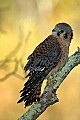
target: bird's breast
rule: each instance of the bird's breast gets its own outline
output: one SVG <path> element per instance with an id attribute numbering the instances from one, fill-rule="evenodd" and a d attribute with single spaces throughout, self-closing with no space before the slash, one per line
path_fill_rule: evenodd
<path id="1" fill-rule="evenodd" d="M 59 70 L 64 66 L 68 59 L 69 48 L 66 44 L 65 42 L 60 41 L 60 43 L 59 43 L 61 47 L 61 56 L 58 63 L 57 64 L 49 73 L 46 78 L 48 78 Z M 62 43 L 61 44 L 61 42 L 62 42 Z"/>

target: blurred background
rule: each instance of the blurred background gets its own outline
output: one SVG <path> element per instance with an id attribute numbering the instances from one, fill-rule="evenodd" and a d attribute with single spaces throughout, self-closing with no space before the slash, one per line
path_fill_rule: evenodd
<path id="1" fill-rule="evenodd" d="M 65 0 L 0 0 L 0 120 L 16 120 L 29 108 L 28 106 L 25 110 L 23 103 L 17 105 L 17 101 L 18 101 L 20 95 L 19 92 L 22 88 L 26 80 L 25 79 L 25 75 L 23 70 L 23 66 L 26 64 L 27 60 L 27 56 L 31 54 L 31 53 L 37 45 L 41 42 L 50 34 L 51 34 L 51 31 L 58 22 L 65 22 L 69 23 L 72 27 L 74 32 L 73 40 L 70 47 L 70 53 L 69 55 L 73 54 L 77 49 L 78 46 L 80 46 L 80 0 L 69 0 L 71 1 Z M 79 67 L 75 67 L 70 73 L 65 80 L 61 85 L 57 92 L 59 100 L 59 102 L 54 105 L 52 105 L 37 119 L 40 120 L 80 120 L 80 65 L 77 66 Z"/>

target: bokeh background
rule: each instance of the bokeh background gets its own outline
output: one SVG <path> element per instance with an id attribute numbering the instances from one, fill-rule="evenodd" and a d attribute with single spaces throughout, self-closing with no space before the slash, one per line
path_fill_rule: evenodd
<path id="1" fill-rule="evenodd" d="M 27 61 L 26 59 L 28 55 L 32 52 L 37 45 L 41 42 L 50 34 L 51 34 L 51 31 L 58 22 L 65 22 L 69 23 L 72 27 L 74 32 L 74 35 L 73 40 L 70 47 L 70 53 L 69 55 L 73 54 L 77 49 L 78 46 L 80 46 L 80 0 L 27 0 L 0 0 L 0 120 L 16 120 L 29 108 L 28 106 L 25 110 L 23 103 L 17 105 L 17 101 L 18 101 L 20 95 L 19 92 L 22 88 L 25 81 L 25 75 L 23 69 L 23 67 Z M 70 73 L 60 87 L 57 92 L 59 98 L 59 102 L 54 105 L 51 106 L 37 119 L 40 120 L 80 120 L 80 65 L 77 66 L 79 67 L 75 67 Z"/>

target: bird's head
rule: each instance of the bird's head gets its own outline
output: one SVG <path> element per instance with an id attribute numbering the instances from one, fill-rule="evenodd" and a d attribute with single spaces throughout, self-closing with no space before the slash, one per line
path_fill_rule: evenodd
<path id="1" fill-rule="evenodd" d="M 58 38 L 65 39 L 63 40 L 68 40 L 70 43 L 73 36 L 73 31 L 70 25 L 66 23 L 58 23 L 52 31 L 52 35 L 53 35 Z"/>

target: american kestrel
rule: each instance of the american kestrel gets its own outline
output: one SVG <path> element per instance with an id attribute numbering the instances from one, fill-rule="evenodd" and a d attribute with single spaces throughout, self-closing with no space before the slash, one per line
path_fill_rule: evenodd
<path id="1" fill-rule="evenodd" d="M 73 36 L 73 31 L 69 24 L 65 23 L 60 23 L 55 26 L 56 27 L 52 30 L 52 34 L 48 36 L 45 40 L 36 47 L 32 54 L 28 57 L 28 61 L 24 68 L 25 72 L 28 71 L 29 71 L 28 75 L 25 77 L 28 77 L 28 81 L 24 84 L 24 88 L 20 91 L 21 95 L 21 99 L 16 103 L 19 103 L 23 101 L 25 102 L 25 107 L 31 105 L 33 102 L 38 101 L 39 101 L 41 92 L 41 86 L 43 82 L 44 79 L 47 78 L 55 73 L 59 70 L 64 66 L 68 59 L 69 48 L 71 40 Z"/>

